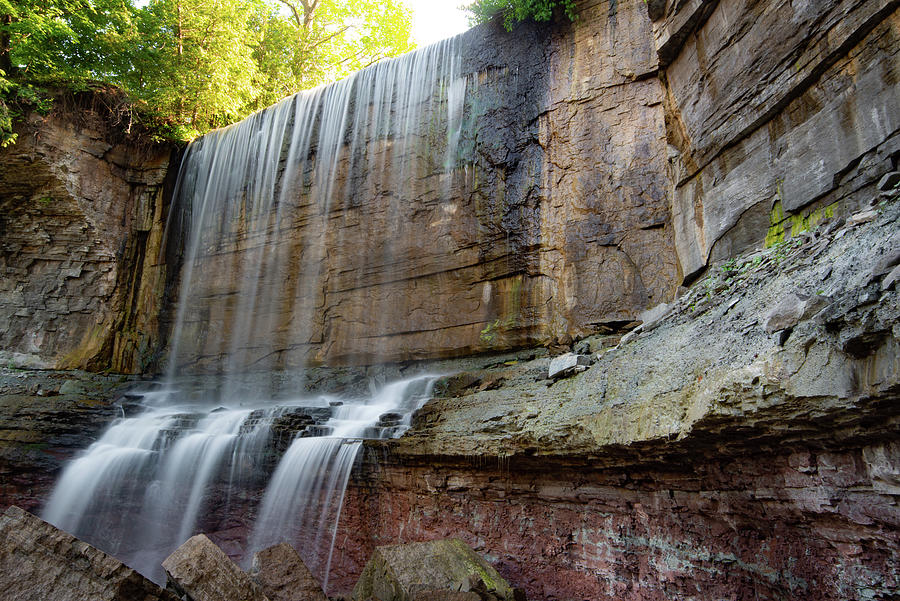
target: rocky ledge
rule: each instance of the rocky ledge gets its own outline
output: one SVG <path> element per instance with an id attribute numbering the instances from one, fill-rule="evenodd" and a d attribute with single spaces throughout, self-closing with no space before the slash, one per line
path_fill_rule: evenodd
<path id="1" fill-rule="evenodd" d="M 900 508 L 900 376 L 898 279 L 900 256 L 900 207 L 895 190 L 846 220 L 832 220 L 775 246 L 717 264 L 672 303 L 645 314 L 643 324 L 623 338 L 599 336 L 578 342 L 573 349 L 594 363 L 569 377 L 548 379 L 551 357 L 510 356 L 487 359 L 474 369 L 447 377 L 437 386 L 438 395 L 418 412 L 413 427 L 401 440 L 371 442 L 348 493 L 342 527 L 348 540 L 336 561 L 346 574 L 359 573 L 368 549 L 380 541 L 460 536 L 492 561 L 503 576 L 536 599 L 888 599 L 900 596 Z"/>

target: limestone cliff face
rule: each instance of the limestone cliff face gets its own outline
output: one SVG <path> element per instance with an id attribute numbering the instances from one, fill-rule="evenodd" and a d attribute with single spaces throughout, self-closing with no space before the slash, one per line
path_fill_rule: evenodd
<path id="1" fill-rule="evenodd" d="M 341 150 L 330 212 L 324 215 L 303 193 L 278 210 L 291 212 L 289 242 L 271 249 L 293 268 L 287 279 L 304 270 L 323 274 L 320 282 L 299 301 L 286 297 L 279 307 L 315 307 L 304 336 L 286 336 L 298 314 L 283 308 L 274 309 L 275 332 L 255 331 L 225 346 L 249 350 L 250 364 L 279 354 L 279 365 L 360 363 L 444 357 L 571 340 L 602 328 L 630 322 L 644 309 L 670 298 L 680 282 L 667 194 L 665 120 L 651 25 L 642 2 L 627 2 L 612 6 L 602 3 L 586 4 L 576 26 L 523 25 L 510 34 L 497 25 L 482 26 L 460 36 L 460 77 L 466 89 L 457 154 L 445 165 L 439 142 L 431 151 L 411 158 L 399 190 L 371 169 L 347 174 L 355 153 L 350 144 Z M 187 341 L 198 341 L 196 368 L 220 361 L 219 340 L 241 305 L 238 291 L 245 282 L 234 273 L 235 256 L 251 254 L 260 242 L 236 222 L 233 236 L 217 247 L 212 241 L 194 273 L 201 275 L 199 303 L 186 308 Z M 374 161 L 388 169 L 395 132 L 389 130 L 365 139 L 369 154 L 389 157 Z M 298 294 L 294 280 L 262 291 L 261 300 Z M 311 240 L 325 245 L 322 262 L 308 267 Z"/>
<path id="2" fill-rule="evenodd" d="M 494 25 L 480 27 L 460 37 L 466 94 L 457 158 L 446 166 L 432 156 L 413 157 L 402 190 L 416 201 L 396 203 L 397 190 L 380 182 L 378 173 L 347 174 L 353 150 L 342 150 L 332 212 L 321 216 L 305 198 L 296 198 L 290 244 L 276 249 L 296 271 L 305 270 L 303 244 L 324 236 L 324 259 L 313 267 L 323 278 L 299 304 L 314 309 L 304 336 L 288 336 L 297 312 L 274 309 L 275 334 L 259 330 L 227 346 L 248 351 L 250 365 L 276 354 L 279 367 L 424 359 L 567 341 L 634 320 L 642 310 L 671 299 L 679 284 L 692 281 L 713 261 L 799 233 L 829 215 L 844 215 L 858 208 L 880 176 L 894 168 L 897 152 L 897 3 L 889 1 L 808 3 L 657 2 L 595 0 L 580 2 L 577 22 L 543 26 L 523 25 L 511 34 Z M 217 344 L 241 304 L 237 299 L 242 281 L 228 266 L 259 243 L 236 226 L 232 238 L 213 250 L 201 266 L 204 303 L 187 309 L 200 370 L 221 360 Z M 391 135 L 366 140 L 375 153 L 388 153 Z M 287 293 L 265 289 L 267 298 Z"/>
<path id="3" fill-rule="evenodd" d="M 494 24 L 477 28 L 460 38 L 466 94 L 457 158 L 446 165 L 427 156 L 417 157 L 405 183 L 417 202 L 397 204 L 370 172 L 347 176 L 350 148 L 339 153 L 337 203 L 323 216 L 298 198 L 288 243 L 277 249 L 296 273 L 308 268 L 302 248 L 312 236 L 325 239 L 319 286 L 300 293 L 290 278 L 281 288 L 258 293 L 310 308 L 303 337 L 292 336 L 299 315 L 285 308 L 272 310 L 272 331 L 253 330 L 242 343 L 250 365 L 272 355 L 276 367 L 435 358 L 568 341 L 634 320 L 642 310 L 671 299 L 677 287 L 698 277 L 711 261 L 796 234 L 825 217 L 853 211 L 897 160 L 897 3 L 892 1 L 801 3 L 773 0 L 752 5 L 724 1 L 662 2 L 584 0 L 576 23 L 521 26 L 511 34 Z M 179 272 L 175 253 L 159 263 L 166 200 L 162 193 L 170 149 L 110 140 L 112 130 L 94 116 L 76 123 L 57 113 L 23 126 L 20 143 L 2 152 L 3 260 L 6 271 L 0 301 L 3 359 L 17 365 L 142 371 L 155 366 L 163 335 L 158 332 L 164 278 Z M 197 345 L 190 362 L 200 371 L 221 360 L 215 341 L 239 309 L 240 276 L 229 265 L 257 244 L 238 228 L 206 257 L 199 286 L 208 304 L 186 309 L 188 335 Z M 391 146 L 390 136 L 369 141 L 377 155 Z"/>
<path id="4" fill-rule="evenodd" d="M 54 111 L 46 117 L 33 113 L 26 122 L 18 125 L 19 142 L 0 151 L 0 292 L 0 360 L 6 365 L 45 368 L 82 368 L 131 372 L 147 370 L 159 340 L 157 323 L 164 270 L 159 260 L 164 221 L 163 193 L 172 147 L 124 135 L 124 125 L 111 123 L 114 117 L 108 107 L 116 99 L 98 94 L 58 100 Z"/>
<path id="5" fill-rule="evenodd" d="M 555 382 L 546 379 L 550 358 L 486 358 L 481 368 L 447 379 L 415 417 L 412 430 L 396 441 L 373 441 L 345 499 L 342 533 L 348 540 L 335 560 L 351 582 L 371 548 L 384 540 L 417 540 L 459 535 L 495 562 L 502 575 L 537 599 L 894 599 L 900 592 L 896 566 L 900 560 L 900 404 L 900 304 L 896 287 L 900 272 L 900 196 L 896 196 L 863 224 L 834 227 L 774 249 L 741 257 L 733 268 L 709 275 L 670 307 L 668 314 L 608 349 L 593 353 L 595 364 L 579 375 Z M 799 297 L 818 299 L 811 311 L 796 312 L 779 337 L 767 333 L 768 318 Z"/>
<path id="6" fill-rule="evenodd" d="M 896 168 L 900 142 L 900 95 L 898 89 L 900 18 L 897 2 L 841 0 L 802 3 L 779 0 L 756 3 L 707 1 L 667 2 L 668 8 L 653 25 L 665 92 L 667 135 L 672 149 L 670 165 L 672 211 L 679 262 L 686 278 L 696 275 L 711 260 L 720 260 L 760 242 L 766 231 L 771 242 L 801 231 L 833 212 L 847 212 L 871 196 L 872 187 L 884 173 Z"/>

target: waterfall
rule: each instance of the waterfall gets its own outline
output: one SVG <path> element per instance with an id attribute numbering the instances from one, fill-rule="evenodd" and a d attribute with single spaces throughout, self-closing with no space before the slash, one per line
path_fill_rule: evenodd
<path id="1" fill-rule="evenodd" d="M 454 167 L 462 125 L 466 78 L 461 72 L 456 40 L 450 39 L 393 60 L 384 61 L 335 84 L 299 93 L 232 126 L 207 134 L 188 148 L 176 193 L 181 211 L 170 219 L 185 233 L 185 260 L 169 362 L 170 375 L 181 369 L 221 373 L 223 390 L 234 390 L 228 376 L 250 370 L 297 368 L 319 359 L 312 354 L 323 336 L 322 310 L 329 274 L 355 274 L 355 285 L 364 286 L 368 262 L 376 258 L 384 265 L 391 264 L 396 240 L 424 232 L 407 232 L 400 213 L 417 202 L 415 180 L 427 172 L 443 173 Z M 363 257 L 347 257 L 348 264 L 334 264 L 326 249 L 340 247 L 347 230 L 361 227 L 339 227 L 345 210 L 369 198 L 385 198 L 385 231 L 361 233 L 367 238 Z"/>
<path id="2" fill-rule="evenodd" d="M 422 375 L 385 385 L 371 382 L 369 392 L 337 396 L 308 392 L 303 378 L 307 365 L 318 362 L 314 344 L 322 341 L 323 300 L 331 273 L 355 273 L 356 284 L 365 284 L 365 262 L 375 257 L 387 264 L 392 261 L 393 239 L 403 234 L 402 209 L 416 202 L 414 179 L 422 175 L 423 165 L 438 175 L 455 168 L 463 116 L 467 79 L 461 72 L 457 40 L 447 40 L 396 59 L 383 61 L 336 84 L 298 93 L 238 123 L 203 136 L 188 147 L 180 169 L 167 235 L 183 241 L 183 264 L 165 381 L 159 390 L 142 395 L 138 413 L 117 419 L 100 438 L 67 466 L 42 514 L 49 521 L 115 555 L 150 577 L 162 583 L 161 561 L 190 536 L 217 520 L 219 530 L 240 530 L 238 515 L 259 515 L 244 543 L 243 556 L 285 539 L 300 547 L 314 571 L 327 581 L 344 491 L 362 439 L 400 435 L 409 425 L 411 413 L 429 397 L 434 376 Z M 349 234 L 330 227 L 363 196 L 386 197 L 386 228 L 347 264 L 334 265 L 326 250 Z M 266 488 L 258 508 L 239 491 Z M 377 315 L 380 307 L 373 301 L 370 311 Z"/>

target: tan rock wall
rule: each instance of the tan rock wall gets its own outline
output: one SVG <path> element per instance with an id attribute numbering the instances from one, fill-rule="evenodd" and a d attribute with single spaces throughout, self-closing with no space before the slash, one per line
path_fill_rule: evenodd
<path id="1" fill-rule="evenodd" d="M 751 3 L 727 0 L 683 3 L 669 2 L 669 12 L 653 26 L 664 69 L 669 140 L 673 148 L 672 173 L 672 218 L 676 226 L 676 245 L 683 272 L 689 277 L 702 270 L 709 260 L 721 260 L 762 242 L 770 225 L 769 242 L 777 241 L 786 232 L 806 226 L 799 222 L 816 208 L 828 207 L 829 213 L 851 211 L 870 198 L 873 185 L 880 176 L 896 167 L 900 143 L 900 96 L 898 92 L 899 2 L 886 0 L 862 1 L 791 2 L 784 0 Z"/>
<path id="2" fill-rule="evenodd" d="M 0 151 L 0 277 L 0 360 L 6 365 L 47 368 L 81 368 L 135 371 L 146 369 L 159 339 L 157 324 L 163 270 L 158 259 L 164 221 L 162 193 L 171 151 L 169 147 L 125 141 L 96 106 L 77 104 L 74 110 L 59 100 L 56 111 L 45 117 L 35 114 L 18 126 L 19 142 Z"/>
<path id="3" fill-rule="evenodd" d="M 236 222 L 231 241 L 208 241 L 197 294 L 186 314 L 186 340 L 196 369 L 209 369 L 222 362 L 226 351 L 245 355 L 242 366 L 259 369 L 294 367 L 305 363 L 338 364 L 435 358 L 571 340 L 595 331 L 600 325 L 632 321 L 641 310 L 670 298 L 679 282 L 667 191 L 663 89 L 656 77 L 657 61 L 649 19 L 642 1 L 586 3 L 576 24 L 523 25 L 510 34 L 497 24 L 480 27 L 461 37 L 462 69 L 467 91 L 457 158 L 445 167 L 440 140 L 412 160 L 401 183 L 374 169 L 348 173 L 352 149 L 341 151 L 333 203 L 325 215 L 304 197 L 292 199 L 289 237 L 266 252 L 281 255 L 280 264 L 291 266 L 283 279 L 258 292 L 266 325 L 237 332 L 234 322 L 247 309 L 240 290 L 248 280 L 241 274 L 260 240 L 249 239 Z M 371 152 L 388 157 L 375 162 L 390 167 L 392 138 L 365 140 Z M 314 286 L 301 284 L 312 272 L 322 276 Z M 311 179 L 310 194 L 324 184 Z"/>

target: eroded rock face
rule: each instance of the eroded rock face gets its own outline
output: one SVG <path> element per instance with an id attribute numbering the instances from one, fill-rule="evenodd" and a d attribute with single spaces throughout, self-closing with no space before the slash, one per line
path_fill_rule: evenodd
<path id="1" fill-rule="evenodd" d="M 178 601 L 176 596 L 162 589 L 112 557 L 94 548 L 17 507 L 9 507 L 0 518 L 0 587 L 4 601 L 32 601 L 40 599 L 52 599 L 62 601 Z"/>
<path id="2" fill-rule="evenodd" d="M 18 142 L 0 151 L 0 273 L 0 360 L 5 365 L 34 368 L 114 370 L 134 373 L 149 368 L 160 339 L 157 322 L 165 273 L 158 260 L 165 218 L 163 193 L 172 147 L 125 137 L 123 125 L 114 125 L 105 105 L 117 99 L 98 93 L 58 99 L 54 112 L 44 117 L 33 112 L 25 123 L 17 124 Z"/>
<path id="3" fill-rule="evenodd" d="M 881 207 L 877 220 L 825 231 L 722 265 L 675 302 L 667 316 L 603 354 L 586 372 L 552 383 L 546 376 L 551 358 L 498 362 L 486 372 L 474 372 L 471 386 L 442 385 L 414 419 L 413 428 L 400 440 L 368 443 L 370 453 L 348 491 L 341 530 L 351 535 L 333 559 L 340 572 L 357 573 L 375 541 L 427 539 L 458 535 L 486 557 L 513 586 L 523 586 L 533 599 L 804 598 L 822 600 L 889 599 L 900 593 L 896 566 L 900 558 L 898 428 L 900 421 L 900 301 L 895 290 L 884 290 L 878 265 L 897 249 L 900 199 Z M 828 305 L 815 313 L 800 312 L 784 345 L 766 331 L 765 316 L 791 292 L 831 299 Z M 502 383 L 482 388 L 478 380 Z M 457 375 L 448 384 L 466 382 Z"/>
<path id="4" fill-rule="evenodd" d="M 654 32 L 665 70 L 667 132 L 672 149 L 672 218 L 675 225 L 677 251 L 683 274 L 689 277 L 703 269 L 709 260 L 718 261 L 759 243 L 767 227 L 770 243 L 810 227 L 829 213 L 849 213 L 873 196 L 872 191 L 882 175 L 893 170 L 900 147 L 900 97 L 897 93 L 900 22 L 897 3 L 889 0 L 866 2 L 847 0 L 801 3 L 779 0 L 757 3 L 706 0 L 686 3 L 670 3 L 669 12 L 654 24 Z"/>

